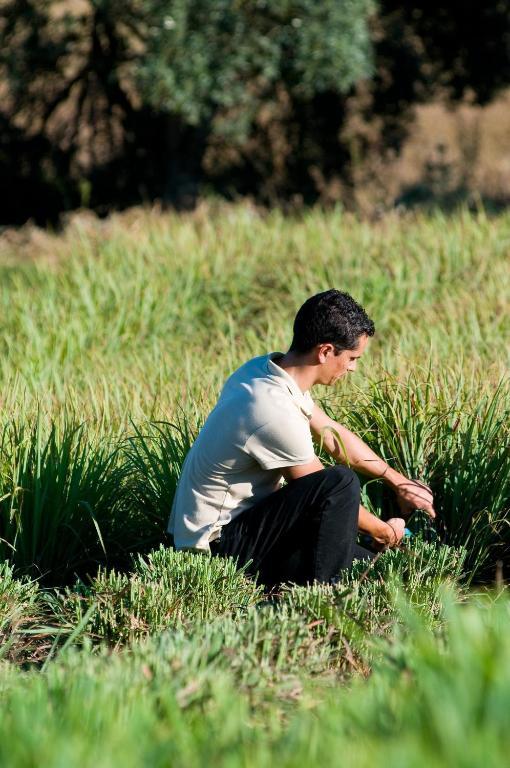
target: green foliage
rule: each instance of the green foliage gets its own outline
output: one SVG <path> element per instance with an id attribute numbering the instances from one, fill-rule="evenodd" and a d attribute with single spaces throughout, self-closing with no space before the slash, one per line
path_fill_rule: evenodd
<path id="1" fill-rule="evenodd" d="M 431 629 L 440 626 L 442 617 L 442 595 L 447 584 L 456 588 L 461 577 L 466 553 L 462 550 L 446 546 L 439 547 L 416 540 L 399 550 L 384 552 L 373 564 L 362 561 L 355 562 L 352 569 L 334 586 L 316 584 L 310 587 L 294 586 L 283 592 L 283 600 L 295 609 L 304 613 L 305 620 L 310 623 L 316 623 L 320 636 L 330 636 L 332 632 L 337 633 L 336 646 L 348 649 L 348 657 L 353 664 L 364 665 L 379 648 L 374 645 L 376 638 L 387 635 L 388 628 L 398 622 L 398 602 L 403 590 L 408 601 L 423 617 Z"/>
<path id="2" fill-rule="evenodd" d="M 402 550 L 384 553 L 374 564 L 358 563 L 336 586 L 316 585 L 309 587 L 289 586 L 283 589 L 280 599 L 271 606 L 261 606 L 262 589 L 235 567 L 233 560 L 162 548 L 135 560 L 133 574 L 122 574 L 100 570 L 89 586 L 78 584 L 49 600 L 54 622 L 69 628 L 81 626 L 80 636 L 86 635 L 96 640 L 105 639 L 111 644 L 122 644 L 173 627 L 184 627 L 186 635 L 207 632 L 208 623 L 216 617 L 231 616 L 233 623 L 220 623 L 222 632 L 235 626 L 239 637 L 253 637 L 254 651 L 248 654 L 247 641 L 238 640 L 247 659 L 258 659 L 257 643 L 271 655 L 278 657 L 277 668 L 285 663 L 295 667 L 302 655 L 318 649 L 323 672 L 331 666 L 338 668 L 355 664 L 353 653 L 361 664 L 366 664 L 372 653 L 374 637 L 385 635 L 388 627 L 398 620 L 396 603 L 402 591 L 434 628 L 441 621 L 441 594 L 446 584 L 456 585 L 461 575 L 465 552 L 445 546 L 440 548 L 417 540 Z M 233 640 L 227 644 L 234 655 L 236 644 Z M 285 639 L 288 632 L 296 634 L 294 640 Z M 274 648 L 274 632 L 280 638 Z"/>
<path id="3" fill-rule="evenodd" d="M 248 619 L 246 633 L 228 618 L 200 630 L 194 638 L 179 633 L 166 633 L 124 653 L 112 655 L 103 649 L 96 657 L 87 649 L 68 653 L 41 674 L 1 670 L 0 760 L 16 767 L 42 761 L 51 768 L 65 762 L 68 766 L 119 765 L 184 766 L 204 763 L 264 766 L 277 762 L 290 768 L 308 762 L 331 763 L 331 755 L 348 755 L 350 765 L 361 768 L 389 763 L 393 765 L 486 765 L 492 768 L 504 764 L 509 744 L 507 722 L 510 688 L 508 635 L 510 620 L 508 599 L 503 596 L 498 601 L 459 606 L 447 605 L 447 622 L 440 643 L 426 622 L 405 605 L 401 605 L 402 627 L 386 646 L 370 678 L 354 680 L 347 690 L 318 685 L 300 688 L 299 679 L 287 677 L 285 671 L 293 668 L 292 657 L 305 649 L 298 641 L 296 654 L 286 618 L 280 624 L 282 643 L 290 641 L 290 662 L 275 642 L 279 624 L 267 624 L 271 609 L 260 616 L 256 640 L 254 623 Z M 246 647 L 248 675 L 237 661 L 240 648 Z M 271 673 L 281 657 L 280 674 Z"/>
<path id="4" fill-rule="evenodd" d="M 261 598 L 261 589 L 245 576 L 243 570 L 237 570 L 232 559 L 212 558 L 206 555 L 176 551 L 162 547 L 145 558 L 139 556 L 134 563 L 134 574 L 124 574 L 100 569 L 88 587 L 80 583 L 73 589 L 68 588 L 54 604 L 54 610 L 60 622 L 73 626 L 79 624 L 88 610 L 93 607 L 85 629 L 95 637 L 107 639 L 112 643 L 126 641 L 160 631 L 165 628 L 213 618 L 218 615 L 244 609 Z"/>
<path id="5" fill-rule="evenodd" d="M 368 225 L 340 212 L 311 212 L 297 222 L 275 212 L 263 218 L 247 207 L 235 206 L 188 217 L 137 211 L 101 223 L 80 218 L 61 236 L 42 235 L 35 246 L 6 246 L 1 256 L 0 327 L 0 394 L 10 421 L 3 433 L 0 476 L 0 552 L 21 570 L 70 583 L 96 570 L 99 563 L 122 570 L 129 566 L 131 552 L 160 544 L 184 456 L 228 375 L 248 358 L 267 351 L 288 348 L 294 311 L 309 294 L 338 284 L 363 303 L 376 323 L 377 331 L 355 377 L 334 390 L 317 390 L 313 395 L 399 469 L 432 485 L 437 498 L 439 535 L 451 544 L 467 546 L 467 576 L 493 578 L 496 557 L 508 561 L 508 384 L 497 385 L 510 367 L 508 336 L 508 215 L 493 219 L 465 212 L 447 221 L 442 216 L 403 218 L 385 225 Z M 395 511 L 394 495 L 378 481 L 366 485 L 366 500 L 377 513 Z M 479 275 L 479 291 L 466 289 L 466 275 Z M 417 531 L 416 516 L 409 523 Z"/>
<path id="6" fill-rule="evenodd" d="M 125 451 L 130 479 L 129 483 L 135 505 L 143 511 L 147 519 L 155 522 L 157 530 L 161 531 L 166 529 L 175 490 L 184 460 L 199 430 L 199 426 L 192 427 L 188 418 L 183 414 L 179 423 L 174 425 L 163 422 L 150 423 L 145 429 L 134 426 L 135 435 L 127 439 L 127 447 Z"/>
<path id="7" fill-rule="evenodd" d="M 122 504 L 124 471 L 117 461 L 117 450 L 112 448 L 104 441 L 93 444 L 87 438 L 83 426 L 65 422 L 60 426 L 53 423 L 48 432 L 39 416 L 33 425 L 12 422 L 5 425 L 0 440 L 0 530 L 1 534 L 0 551 L 19 571 L 26 572 L 50 582 L 63 581 L 75 570 L 91 563 L 106 554 L 105 542 L 111 539 L 111 523 Z"/>
<path id="8" fill-rule="evenodd" d="M 363 395 L 356 409 L 344 415 L 356 433 L 361 435 L 375 451 L 408 477 L 420 479 L 431 486 L 435 494 L 438 517 L 438 530 L 443 540 L 454 546 L 465 546 L 469 552 L 466 567 L 471 575 L 487 572 L 497 558 L 507 556 L 510 545 L 510 535 L 507 518 L 510 507 L 510 473 L 509 386 L 506 380 L 490 395 L 473 398 L 459 386 L 454 400 L 446 397 L 446 388 L 429 375 L 427 381 L 419 382 L 414 374 L 405 383 L 389 379 L 373 383 Z M 367 499 L 376 508 L 391 509 L 391 501 L 381 485 L 369 481 L 365 488 Z M 412 519 L 409 527 L 414 528 L 415 523 Z"/>
<path id="9" fill-rule="evenodd" d="M 38 604 L 39 592 L 38 583 L 25 577 L 18 579 L 13 576 L 14 568 L 6 562 L 0 562 L 0 661 L 5 658 L 15 659 L 21 655 L 29 654 L 33 649 L 24 634 L 24 630 L 40 613 L 40 608 Z"/>
<path id="10" fill-rule="evenodd" d="M 1 220 L 22 222 L 25 215 L 35 215 L 40 221 L 80 204 L 109 205 L 120 197 L 133 199 L 133 188 L 150 188 L 150 194 L 175 199 L 189 174 L 203 175 L 202 161 L 206 145 L 220 132 L 228 141 L 246 139 L 256 131 L 255 119 L 262 108 L 276 103 L 282 92 L 311 104 L 316 96 L 328 90 L 340 98 L 357 80 L 370 74 L 372 66 L 368 18 L 373 9 L 372 0 L 328 0 L 319 4 L 306 0 L 272 2 L 225 0 L 128 0 L 89 0 L 63 5 L 57 0 L 5 0 L 0 27 L 0 74 L 6 95 L 0 107 L 0 120 L 5 127 L 6 143 L 0 154 L 4 192 L 10 191 Z M 23 159 L 22 165 L 13 163 L 12 152 Z"/>
<path id="11" fill-rule="evenodd" d="M 309 100 L 325 90 L 342 94 L 357 80 L 370 74 L 371 62 L 367 16 L 373 8 L 371 1 L 328 0 L 319 4 L 306 0 L 268 2 L 257 0 L 241 3 L 234 0 L 176 0 L 175 2 L 152 2 L 152 26 L 145 55 L 136 71 L 142 94 L 155 109 L 167 111 L 192 125 L 210 122 L 218 110 L 233 110 L 229 118 L 212 125 L 213 130 L 219 126 L 232 138 L 245 138 L 261 105 L 272 98 L 276 86 L 282 87 L 293 96 Z"/>
<path id="12" fill-rule="evenodd" d="M 286 742 L 286 748 L 297 754 L 307 748 L 313 751 L 314 761 L 327 762 L 329 756 L 339 751 L 349 755 L 349 764 L 356 767 L 387 764 L 412 766 L 487 765 L 493 768 L 505 763 L 509 742 L 506 714 L 509 703 L 508 672 L 508 644 L 504 641 L 510 619 L 508 598 L 491 604 L 449 607 L 444 642 L 439 644 L 437 638 L 409 609 L 405 609 L 405 641 L 401 636 L 387 647 L 386 662 L 379 664 L 368 683 L 359 681 L 350 688 L 348 695 L 340 696 L 335 692 L 328 696 L 320 715 L 310 720 L 310 729 L 305 728 L 306 718 L 297 717 Z"/>
<path id="13" fill-rule="evenodd" d="M 3 141 L 0 150 L 1 217 L 3 222 L 55 221 L 61 212 L 87 204 L 98 210 L 164 197 L 171 202 L 191 205 L 204 184 L 230 196 L 249 193 L 266 202 L 339 199 L 350 205 L 356 174 L 370 172 L 370 157 L 399 149 L 416 102 L 438 98 L 488 100 L 510 81 L 509 18 L 504 2 L 472 4 L 466 14 L 458 2 L 423 3 L 386 0 L 194 0 L 83 0 L 61 4 L 60 0 L 3 0 L 0 28 L 0 77 L 4 91 L 0 111 Z M 491 52 L 481 60 L 477 53 L 481 43 Z"/>
<path id="14" fill-rule="evenodd" d="M 208 677 L 212 673 L 230 672 L 242 690 L 249 691 L 256 697 L 272 685 L 287 687 L 299 685 L 299 678 L 304 672 L 308 675 L 319 674 L 337 667 L 343 655 L 343 647 L 339 647 L 331 635 L 318 635 L 315 625 L 307 623 L 303 612 L 290 605 L 252 606 L 232 616 L 220 617 L 206 623 L 201 622 L 186 632 L 181 629 L 163 632 L 159 637 L 154 637 L 131 649 L 135 658 L 146 663 L 154 677 L 167 674 L 169 667 L 182 676 Z"/>
<path id="15" fill-rule="evenodd" d="M 440 448 L 432 458 L 432 484 L 442 502 L 440 509 L 441 519 L 447 540 L 453 544 L 463 543 L 469 551 L 469 567 L 472 573 L 494 573 L 493 563 L 496 558 L 507 558 L 510 551 L 509 515 L 510 511 L 510 435 L 509 388 L 507 383 L 498 388 L 493 395 L 484 397 L 481 401 L 472 404 L 467 412 L 461 413 L 450 427 Z"/>

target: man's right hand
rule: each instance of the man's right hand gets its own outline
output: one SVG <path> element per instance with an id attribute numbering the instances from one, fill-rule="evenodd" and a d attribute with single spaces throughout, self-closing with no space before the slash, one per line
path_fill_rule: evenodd
<path id="1" fill-rule="evenodd" d="M 392 518 L 385 522 L 380 521 L 380 528 L 376 534 L 372 534 L 374 541 L 381 545 L 381 548 L 389 547 L 390 548 L 397 546 L 401 541 L 404 535 L 405 527 L 405 522 L 403 518 Z"/>
<path id="2" fill-rule="evenodd" d="M 401 513 L 406 517 L 412 514 L 415 510 L 420 509 L 424 510 L 432 520 L 437 516 L 433 506 L 434 502 L 432 491 L 429 487 L 420 481 L 407 479 L 402 475 L 402 480 L 393 486 L 397 496 L 397 500 Z"/>
<path id="3" fill-rule="evenodd" d="M 360 531 L 369 535 L 376 544 L 380 545 L 381 549 L 387 547 L 393 547 L 398 545 L 404 536 L 405 526 L 405 522 L 403 518 L 392 518 L 386 522 L 377 517 L 360 505 L 359 510 L 358 526 Z"/>
<path id="4" fill-rule="evenodd" d="M 397 546 L 403 538 L 405 530 L 405 522 L 403 518 L 392 518 L 385 522 L 389 529 L 388 531 L 390 539 L 387 546 L 392 547 Z"/>

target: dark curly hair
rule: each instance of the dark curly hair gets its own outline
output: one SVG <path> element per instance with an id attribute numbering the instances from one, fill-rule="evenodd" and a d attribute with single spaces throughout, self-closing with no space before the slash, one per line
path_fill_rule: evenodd
<path id="1" fill-rule="evenodd" d="M 364 335 L 373 336 L 375 332 L 375 326 L 364 310 L 349 294 L 332 289 L 310 297 L 301 307 L 298 311 L 294 322 L 292 344 L 289 350 L 301 353 L 307 352 L 320 343 L 332 343 L 338 351 L 357 348 L 360 336 Z"/>

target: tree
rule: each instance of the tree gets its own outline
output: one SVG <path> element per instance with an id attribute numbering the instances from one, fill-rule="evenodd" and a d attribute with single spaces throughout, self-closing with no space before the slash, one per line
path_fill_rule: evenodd
<path id="1" fill-rule="evenodd" d="M 124 73 L 129 65 L 139 57 L 146 17 L 138 0 L 76 0 L 72 2 L 58 2 L 54 0 L 2 0 L 0 28 L 0 79 L 4 97 L 0 105 L 0 118 L 4 125 L 1 153 L 3 198 L 7 201 L 1 215 L 9 220 L 24 219 L 29 214 L 43 221 L 57 211 L 89 202 L 91 181 L 97 176 L 100 183 L 94 188 L 104 187 L 102 194 L 96 195 L 96 204 L 112 199 L 121 191 L 126 173 L 110 173 L 117 160 L 124 159 L 127 147 L 133 141 L 138 125 L 137 114 L 142 111 L 136 101 L 136 93 Z"/>
<path id="2" fill-rule="evenodd" d="M 81 202 L 99 204 L 145 184 L 149 196 L 159 193 L 176 202 L 185 195 L 191 180 L 192 199 L 202 172 L 202 161 L 211 133 L 240 146 L 253 132 L 254 119 L 261 108 L 283 90 L 298 101 L 311 102 L 317 94 L 332 91 L 341 95 L 360 77 L 370 73 L 370 44 L 366 19 L 371 8 L 370 0 L 324 0 L 320 5 L 310 0 L 245 0 L 78 0 L 72 3 L 53 0 L 4 0 L 2 7 L 0 73 L 7 96 L 0 113 L 7 129 L 3 143 L 4 182 L 13 203 L 37 181 L 38 197 L 46 189 L 45 198 L 60 197 L 61 207 L 71 207 Z M 15 143 L 24 160 L 21 168 L 9 162 L 9 147 Z"/>
<path id="3" fill-rule="evenodd" d="M 439 97 L 452 101 L 467 96 L 483 104 L 510 82 L 510 16 L 505 0 L 439 2 L 384 0 L 233 0 L 0 0 L 0 186 L 3 221 L 21 221 L 34 214 L 41 223 L 64 210 L 84 203 L 100 211 L 146 199 L 163 198 L 175 205 L 192 205 L 204 180 L 226 195 L 251 194 L 266 202 L 298 199 L 312 203 L 339 179 L 344 200 L 355 183 L 353 172 L 371 152 L 381 156 L 389 149 L 399 151 L 416 103 Z"/>

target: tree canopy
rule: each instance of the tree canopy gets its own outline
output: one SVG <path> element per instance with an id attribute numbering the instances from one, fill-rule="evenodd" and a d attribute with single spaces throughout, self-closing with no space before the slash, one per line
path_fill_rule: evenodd
<path id="1" fill-rule="evenodd" d="M 44 220 L 81 203 L 100 210 L 159 197 L 177 205 L 191 205 L 204 182 L 227 195 L 253 194 L 268 202 L 300 196 L 305 202 L 316 199 L 320 185 L 335 173 L 348 182 L 352 155 L 345 129 L 347 117 L 356 108 L 367 122 L 379 116 L 382 143 L 399 148 L 413 104 L 439 95 L 450 100 L 469 96 L 483 103 L 510 82 L 510 21 L 506 2 L 400 2 L 359 0 L 162 0 L 0 0 L 0 159 L 3 221 L 21 221 L 32 215 Z"/>

